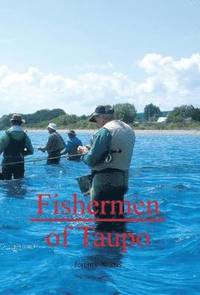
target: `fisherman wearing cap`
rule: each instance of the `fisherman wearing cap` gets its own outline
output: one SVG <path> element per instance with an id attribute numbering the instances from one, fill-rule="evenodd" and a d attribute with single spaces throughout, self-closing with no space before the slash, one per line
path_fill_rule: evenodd
<path id="1" fill-rule="evenodd" d="M 68 133 L 68 136 L 69 140 L 67 142 L 65 149 L 62 153 L 62 155 L 67 154 L 68 154 L 68 160 L 70 160 L 79 161 L 81 156 L 80 155 L 76 155 L 78 154 L 77 149 L 80 146 L 82 146 L 82 142 L 81 141 L 77 136 L 74 130 L 70 130 Z"/>
<path id="2" fill-rule="evenodd" d="M 26 121 L 18 114 L 13 114 L 10 120 L 12 127 L 6 131 L 4 135 L 0 139 L 0 154 L 3 153 L 2 172 L 0 179 L 11 180 L 13 176 L 14 179 L 19 179 L 24 177 L 24 156 L 30 155 L 34 152 L 31 141 L 27 134 L 23 130 L 21 126 Z"/>
<path id="3" fill-rule="evenodd" d="M 38 150 L 42 151 L 43 152 L 47 151 L 48 155 L 47 162 L 47 164 L 59 164 L 61 155 L 61 151 L 65 148 L 65 143 L 63 139 L 59 133 L 57 131 L 57 125 L 54 123 L 49 123 L 47 127 L 47 129 L 50 135 L 49 136 L 46 146 L 38 148 Z"/>
<path id="4" fill-rule="evenodd" d="M 135 134 L 131 127 L 122 121 L 114 119 L 114 109 L 108 105 L 103 105 L 97 107 L 89 119 L 90 122 L 95 122 L 99 130 L 94 137 L 93 143 L 89 151 L 86 147 L 79 147 L 79 152 L 83 154 L 82 159 L 92 170 L 92 180 L 91 195 L 94 200 L 103 201 L 110 201 L 115 200 L 120 201 L 124 201 L 124 195 L 128 188 L 128 176 L 135 140 Z M 97 214 L 96 217 L 101 218 L 109 218 L 113 217 L 118 218 L 122 218 L 123 214 L 116 210 L 118 212 L 116 216 L 111 215 L 111 206 L 106 203 L 106 214 Z"/>

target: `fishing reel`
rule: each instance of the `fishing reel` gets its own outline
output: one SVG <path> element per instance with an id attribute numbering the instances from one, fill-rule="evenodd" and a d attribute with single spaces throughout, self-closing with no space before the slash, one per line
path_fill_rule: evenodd
<path id="1" fill-rule="evenodd" d="M 120 149 L 116 149 L 118 150 L 113 150 L 109 151 L 109 152 L 106 156 L 104 162 L 105 163 L 107 164 L 112 162 L 113 158 L 113 154 L 116 153 L 120 153 L 123 151 Z"/>

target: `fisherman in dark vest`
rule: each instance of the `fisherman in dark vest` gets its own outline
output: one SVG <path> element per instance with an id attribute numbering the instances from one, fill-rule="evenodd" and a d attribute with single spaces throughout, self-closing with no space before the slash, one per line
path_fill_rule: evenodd
<path id="1" fill-rule="evenodd" d="M 70 130 L 68 133 L 68 136 L 69 140 L 67 142 L 65 149 L 62 153 L 62 155 L 67 154 L 68 154 L 68 160 L 79 161 L 81 156 L 78 154 L 77 150 L 79 146 L 82 146 L 82 142 L 81 141 L 77 136 L 74 130 Z"/>
<path id="2" fill-rule="evenodd" d="M 49 123 L 47 129 L 50 135 L 49 136 L 46 146 L 38 148 L 39 151 L 45 152 L 45 150 L 48 154 L 47 163 L 48 165 L 55 164 L 59 164 L 61 156 L 61 151 L 65 149 L 65 143 L 63 139 L 59 133 L 57 131 L 57 127 L 55 123 Z"/>
<path id="3" fill-rule="evenodd" d="M 129 171 L 135 140 L 135 134 L 131 127 L 122 121 L 114 119 L 114 110 L 111 106 L 107 105 L 105 106 L 98 106 L 93 114 L 89 118 L 89 122 L 96 122 L 99 131 L 95 134 L 93 142 L 89 151 L 86 147 L 79 147 L 79 152 L 85 154 L 82 158 L 85 163 L 92 168 L 92 176 L 91 195 L 92 199 L 99 201 L 124 201 L 124 196 L 128 188 L 128 181 Z M 115 216 L 111 214 L 111 206 L 106 203 L 106 214 L 97 213 L 96 217 L 101 219 L 106 218 L 115 218 L 119 219 L 123 218 L 124 212 L 121 212 L 117 206 Z M 104 223 L 98 225 L 100 227 L 105 228 Z"/>
<path id="4" fill-rule="evenodd" d="M 12 127 L 6 131 L 4 135 L 0 139 L 0 154 L 3 153 L 2 170 L 0 177 L 2 179 L 11 180 L 13 176 L 14 179 L 19 179 L 24 177 L 24 171 L 25 173 L 24 164 L 24 158 L 25 156 L 33 154 L 33 149 L 31 141 L 28 136 L 23 130 L 21 126 L 25 122 L 19 114 L 14 114 L 11 119 Z"/>

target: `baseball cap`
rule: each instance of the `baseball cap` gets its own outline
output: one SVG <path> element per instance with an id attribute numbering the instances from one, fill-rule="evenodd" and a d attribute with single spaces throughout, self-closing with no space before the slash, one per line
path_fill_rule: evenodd
<path id="1" fill-rule="evenodd" d="M 103 114 L 114 114 L 114 110 L 112 106 L 108 105 L 101 105 L 97 106 L 95 110 L 91 115 L 89 118 L 89 121 L 92 122 L 96 122 L 95 117 Z"/>
<path id="2" fill-rule="evenodd" d="M 76 132 L 74 130 L 71 130 L 67 133 L 69 134 L 67 135 L 76 136 Z"/>

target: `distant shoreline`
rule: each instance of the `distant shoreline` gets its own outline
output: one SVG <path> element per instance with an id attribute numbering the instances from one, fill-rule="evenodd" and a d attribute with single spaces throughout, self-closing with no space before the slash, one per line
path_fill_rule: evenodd
<path id="1" fill-rule="evenodd" d="M 200 136 L 200 130 L 190 129 L 192 130 L 186 130 L 182 129 L 178 130 L 144 130 L 134 129 L 134 130 L 136 134 L 147 135 L 155 134 L 156 135 L 196 135 Z M 87 133 L 94 133 L 98 131 L 95 129 L 73 129 L 78 133 L 76 134 Z M 42 132 L 46 132 L 48 130 L 44 129 L 26 128 L 24 129 L 31 132 L 38 132 L 38 131 Z M 70 130 L 68 129 L 58 129 L 58 132 L 65 133 L 66 133 Z"/>

